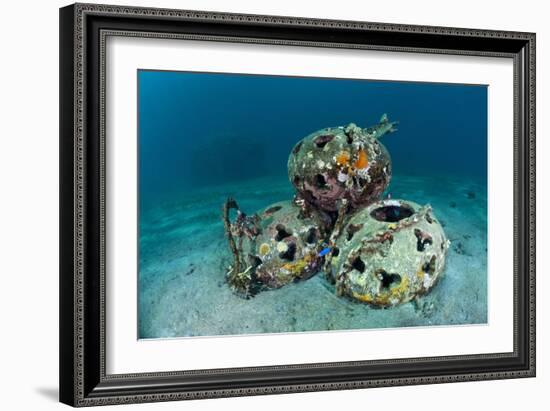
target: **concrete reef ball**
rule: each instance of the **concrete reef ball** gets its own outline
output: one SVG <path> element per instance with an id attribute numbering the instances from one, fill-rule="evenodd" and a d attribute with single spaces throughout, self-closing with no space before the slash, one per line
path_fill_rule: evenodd
<path id="1" fill-rule="evenodd" d="M 323 221 L 312 211 L 306 217 L 300 208 L 289 201 L 282 201 L 269 206 L 250 217 L 245 216 L 239 209 L 236 220 L 231 225 L 230 229 L 232 237 L 236 240 L 238 254 L 241 262 L 240 272 L 233 272 L 233 266 L 228 274 L 228 281 L 235 291 L 246 296 L 251 296 L 264 289 L 275 289 L 294 281 L 308 278 L 319 271 L 325 258 L 319 255 L 322 248 L 323 241 L 329 229 Z"/>
<path id="2" fill-rule="evenodd" d="M 346 296 L 375 306 L 386 307 L 408 302 L 416 296 L 426 293 L 437 281 L 444 268 L 446 255 L 449 243 L 440 224 L 435 217 L 429 205 L 422 207 L 410 201 L 389 199 L 376 202 L 354 214 L 343 227 L 331 253 L 331 260 L 328 274 L 330 280 L 335 281 L 337 294 Z"/>
<path id="3" fill-rule="evenodd" d="M 391 180 L 391 162 L 388 150 L 377 140 L 387 133 L 395 131 L 395 123 L 388 120 L 387 116 L 383 115 L 378 125 L 367 128 L 361 128 L 352 123 L 345 127 L 336 127 L 319 130 L 304 138 L 295 145 L 288 159 L 288 175 L 299 196 L 308 203 L 325 211 L 338 211 L 339 199 L 346 199 L 351 208 L 358 208 L 379 199 Z"/>

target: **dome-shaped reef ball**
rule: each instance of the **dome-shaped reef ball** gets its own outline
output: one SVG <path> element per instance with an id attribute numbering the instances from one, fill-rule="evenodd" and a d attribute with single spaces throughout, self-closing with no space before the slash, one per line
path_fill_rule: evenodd
<path id="1" fill-rule="evenodd" d="M 407 302 L 419 295 L 425 294 L 434 286 L 444 269 L 447 250 L 449 243 L 441 226 L 429 205 L 422 207 L 412 201 L 388 199 L 376 202 L 357 212 L 349 219 L 331 252 L 330 266 L 326 274 L 335 282 L 337 294 L 344 295 L 356 300 L 380 307 L 392 306 Z"/>
<path id="2" fill-rule="evenodd" d="M 307 279 L 318 272 L 324 262 L 323 241 L 330 229 L 314 210 L 306 216 L 299 207 L 290 201 L 278 202 L 250 216 L 243 213 L 234 199 L 228 199 L 224 208 L 224 221 L 226 225 L 226 232 L 234 258 L 233 262 L 227 274 L 227 281 L 236 293 L 246 298 L 253 296 L 263 290 L 279 288 L 291 282 Z M 237 210 L 237 215 L 233 222 L 229 221 L 228 207 Z"/>
<path id="3" fill-rule="evenodd" d="M 387 133 L 395 131 L 395 122 L 390 122 L 385 114 L 378 125 L 366 128 L 361 128 L 352 123 L 347 126 L 321 129 L 309 135 L 296 144 L 288 159 L 288 175 L 298 194 L 307 203 L 326 211 L 338 211 L 339 199 L 346 199 L 351 209 L 367 205 L 379 199 L 391 180 L 391 161 L 388 151 L 379 141 L 380 137 Z"/>

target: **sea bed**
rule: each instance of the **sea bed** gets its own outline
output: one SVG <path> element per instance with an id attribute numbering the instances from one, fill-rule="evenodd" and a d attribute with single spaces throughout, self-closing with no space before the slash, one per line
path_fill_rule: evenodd
<path id="1" fill-rule="evenodd" d="M 228 195 L 235 197 L 243 210 L 251 213 L 274 202 L 292 198 L 293 193 L 286 179 L 281 177 L 263 178 L 186 193 L 179 198 L 142 208 L 140 212 L 138 317 L 140 338 L 155 338 L 272 333 L 469 324 L 487 323 L 487 189 L 484 183 L 452 176 L 394 176 L 391 183 L 391 196 L 431 205 L 451 242 L 443 276 L 431 292 L 415 301 L 388 309 L 379 309 L 344 298 L 336 297 L 334 289 L 320 273 L 306 281 L 291 284 L 277 290 L 262 292 L 247 301 L 233 294 L 225 282 L 225 275 L 232 260 L 221 222 L 221 206 Z"/>

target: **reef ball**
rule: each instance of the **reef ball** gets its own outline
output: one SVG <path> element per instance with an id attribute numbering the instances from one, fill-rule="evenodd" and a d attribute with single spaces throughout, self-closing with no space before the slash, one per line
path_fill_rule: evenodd
<path id="1" fill-rule="evenodd" d="M 231 237 L 234 242 L 239 263 L 238 273 L 235 269 L 235 261 L 228 274 L 228 281 L 237 292 L 250 296 L 264 289 L 278 288 L 293 281 L 308 278 L 319 271 L 325 258 L 320 256 L 324 239 L 328 232 L 329 227 L 313 212 L 307 215 L 303 215 L 303 210 L 288 200 L 271 205 L 251 216 L 247 216 L 237 208 L 237 218 L 230 226 Z"/>
<path id="2" fill-rule="evenodd" d="M 442 228 L 429 205 L 422 207 L 410 201 L 388 199 L 374 203 L 353 215 L 341 231 L 332 251 L 332 258 L 329 269 L 329 275 L 336 284 L 337 295 L 344 295 L 360 301 L 383 307 L 392 306 L 409 301 L 416 296 L 427 292 L 437 281 L 444 268 L 446 255 L 449 243 Z"/>
<path id="3" fill-rule="evenodd" d="M 367 128 L 361 128 L 352 123 L 345 127 L 326 128 L 310 134 L 295 145 L 288 159 L 288 175 L 299 196 L 308 203 L 325 211 L 337 211 L 340 199 L 346 199 L 351 208 L 361 207 L 379 199 L 391 180 L 391 161 L 387 149 L 377 140 L 383 135 L 394 130 L 395 123 L 389 121 L 385 114 L 378 125 Z"/>

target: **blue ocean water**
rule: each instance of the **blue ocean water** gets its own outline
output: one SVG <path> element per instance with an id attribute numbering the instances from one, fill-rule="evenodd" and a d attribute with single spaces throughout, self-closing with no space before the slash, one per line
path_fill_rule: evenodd
<path id="1" fill-rule="evenodd" d="M 138 74 L 139 186 L 139 337 L 146 338 L 429 325 L 486 323 L 487 315 L 486 280 L 487 206 L 487 86 L 476 85 L 401 82 L 140 70 Z M 445 275 L 441 282 L 422 302 L 387 310 L 374 310 L 364 305 L 337 298 L 320 276 L 245 300 L 233 295 L 223 281 L 231 258 L 224 236 L 219 209 L 227 196 L 234 196 L 244 210 L 251 213 L 274 202 L 292 198 L 293 189 L 288 181 L 286 164 L 291 149 L 298 140 L 321 128 L 355 123 L 362 127 L 376 124 L 384 112 L 391 121 L 399 121 L 398 131 L 382 138 L 392 157 L 393 177 L 389 192 L 394 196 L 432 205 L 452 242 Z"/>

